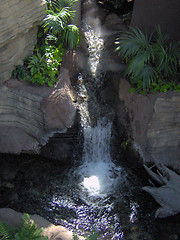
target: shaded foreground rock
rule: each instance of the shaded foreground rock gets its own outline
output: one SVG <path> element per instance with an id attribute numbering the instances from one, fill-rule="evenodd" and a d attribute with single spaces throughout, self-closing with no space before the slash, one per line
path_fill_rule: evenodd
<path id="1" fill-rule="evenodd" d="M 157 167 L 158 170 L 157 173 L 153 172 L 151 169 L 146 166 L 145 167 L 145 168 L 149 174 L 157 183 L 161 185 L 161 187 L 143 187 L 143 191 L 144 190 L 152 195 L 153 197 L 161 206 L 156 212 L 155 217 L 162 217 L 160 218 L 166 217 L 180 213 L 180 175 L 177 174 L 168 168 L 161 164 L 158 164 Z"/>
<path id="2" fill-rule="evenodd" d="M 54 240 L 73 240 L 73 233 L 69 231 L 65 228 L 61 226 L 56 226 L 43 218 L 37 215 L 30 215 L 30 218 L 35 221 L 37 225 L 39 228 L 43 228 L 43 234 L 44 236 L 48 236 L 49 240 L 52 236 Z M 15 211 L 9 208 L 1 208 L 0 211 L 0 221 L 3 222 L 7 223 L 15 227 L 20 227 L 21 225 L 22 218 L 23 214 Z M 78 239 L 83 240 L 84 238 L 79 236 Z"/>

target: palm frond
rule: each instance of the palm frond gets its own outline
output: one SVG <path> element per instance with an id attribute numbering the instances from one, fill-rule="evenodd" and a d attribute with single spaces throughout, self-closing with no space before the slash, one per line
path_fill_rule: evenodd
<path id="1" fill-rule="evenodd" d="M 43 240 L 48 240 L 48 237 L 44 236 L 42 236 L 43 229 L 38 229 L 35 222 L 31 220 L 29 215 L 28 214 L 24 214 L 22 220 L 22 225 L 20 231 L 15 234 L 15 238 L 13 239 L 18 240 L 30 239 Z"/>
<path id="2" fill-rule="evenodd" d="M 146 65 L 142 70 L 142 71 L 139 76 L 140 79 L 141 77 L 142 81 L 142 85 L 144 90 L 148 88 L 151 83 L 155 82 L 155 81 L 158 76 L 156 71 L 155 68 L 151 67 L 153 66 Z"/>
<path id="3" fill-rule="evenodd" d="M 151 57 L 148 52 L 143 52 L 139 55 L 137 55 L 131 59 L 129 63 L 126 71 L 126 75 L 131 76 L 137 78 L 139 76 L 143 69 L 145 65 L 149 64 L 151 60 Z"/>
<path id="4" fill-rule="evenodd" d="M 56 13 L 50 10 L 46 12 L 49 14 L 43 19 L 42 26 L 45 30 L 45 32 L 47 32 L 52 35 L 56 36 L 58 34 L 63 30 L 64 30 L 65 26 L 68 22 L 72 15 L 70 10 L 68 9 L 70 8 L 63 8 L 62 10 L 57 13 Z"/>
<path id="5" fill-rule="evenodd" d="M 71 11 L 69 7 L 65 7 L 61 9 L 58 13 L 59 17 L 64 23 L 64 24 L 68 24 L 67 23 L 70 21 L 68 20 L 73 18 L 73 11 Z"/>
<path id="6" fill-rule="evenodd" d="M 61 21 L 58 20 L 60 20 L 58 14 L 54 13 L 50 14 L 49 14 L 43 19 L 42 26 L 44 28 L 45 32 L 47 32 L 53 35 L 56 35 L 63 27 L 63 25 Z"/>
<path id="7" fill-rule="evenodd" d="M 164 46 L 167 42 L 169 39 L 169 38 L 168 34 L 162 33 L 160 25 L 157 25 L 156 30 L 153 34 L 153 38 L 156 44 L 158 44 L 162 46 Z"/>
<path id="8" fill-rule="evenodd" d="M 79 28 L 74 25 L 67 25 L 65 30 L 64 35 L 66 41 L 71 49 L 76 48 L 79 46 L 80 36 Z"/>
<path id="9" fill-rule="evenodd" d="M 53 6 L 57 7 L 55 8 L 60 10 L 65 7 L 69 7 L 72 8 L 77 1 L 78 0 L 54 0 L 53 2 Z"/>
<path id="10" fill-rule="evenodd" d="M 119 45 L 116 49 L 116 51 L 118 51 L 126 58 L 139 54 L 146 49 L 148 51 L 150 51 L 150 40 L 151 36 L 149 37 L 143 33 L 140 29 L 136 28 L 131 28 L 130 31 L 127 31 L 120 36 L 115 43 Z"/>

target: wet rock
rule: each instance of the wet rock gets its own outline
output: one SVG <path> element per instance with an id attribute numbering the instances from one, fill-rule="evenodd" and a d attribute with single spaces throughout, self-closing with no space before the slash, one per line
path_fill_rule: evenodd
<path id="1" fill-rule="evenodd" d="M 115 30 L 113 31 L 121 31 L 126 28 L 125 27 L 125 26 L 122 19 L 116 14 L 115 13 L 112 13 L 108 14 L 104 21 L 104 25 L 103 25 L 107 30 L 111 31 Z"/>

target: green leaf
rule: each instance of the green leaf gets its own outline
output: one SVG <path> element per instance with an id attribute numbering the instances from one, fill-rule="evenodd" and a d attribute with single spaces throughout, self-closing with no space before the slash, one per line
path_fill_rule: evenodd
<path id="1" fill-rule="evenodd" d="M 135 92 L 135 88 L 131 88 L 129 89 L 128 90 L 129 93 L 134 93 Z"/>
<path id="2" fill-rule="evenodd" d="M 151 35 L 148 39 L 148 36 L 143 34 L 143 33 L 140 29 L 136 28 L 130 28 L 131 31 L 127 31 L 122 34 L 117 40 L 115 43 L 119 45 L 116 49 L 116 51 L 120 51 L 120 54 L 124 56 L 124 58 L 129 57 L 127 58 L 131 58 L 131 57 L 141 53 L 143 51 L 144 53 L 144 50 L 149 51 L 150 46 L 149 42 L 150 44 Z"/>
<path id="3" fill-rule="evenodd" d="M 80 37 L 79 28 L 74 25 L 70 24 L 71 25 L 67 25 L 65 29 L 64 35 L 63 35 L 65 40 L 68 44 L 71 49 L 77 48 L 79 47 Z"/>

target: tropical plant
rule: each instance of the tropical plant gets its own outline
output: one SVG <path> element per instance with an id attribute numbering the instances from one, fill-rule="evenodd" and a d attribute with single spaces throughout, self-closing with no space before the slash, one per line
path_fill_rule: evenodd
<path id="1" fill-rule="evenodd" d="M 57 77 L 59 73 L 59 68 L 61 64 L 63 57 L 65 53 L 65 49 L 63 48 L 61 43 L 58 48 L 54 46 L 49 45 L 45 45 L 45 50 L 44 54 L 40 52 L 40 48 L 36 47 L 33 55 L 26 59 L 25 60 L 25 64 L 27 68 L 28 70 L 29 68 L 29 75 L 27 75 L 27 78 L 33 83 L 37 82 L 41 85 L 42 85 L 46 83 L 49 87 L 53 87 L 54 83 L 57 81 Z"/>
<path id="2" fill-rule="evenodd" d="M 75 12 L 71 9 L 77 0 L 46 0 L 48 5 L 47 16 L 43 19 L 41 27 L 38 33 L 37 44 L 34 50 L 33 55 L 23 60 L 25 65 L 21 66 L 20 65 L 16 66 L 12 73 L 12 76 L 20 80 L 24 80 L 28 79 L 31 83 L 37 83 L 41 85 L 47 84 L 49 87 L 53 87 L 57 80 L 57 77 L 59 73 L 59 69 L 64 55 L 66 51 L 65 48 L 68 45 L 71 50 L 79 46 L 80 36 L 79 29 L 74 25 L 69 23 L 73 18 Z"/>
<path id="3" fill-rule="evenodd" d="M 116 41 L 115 44 L 117 44 L 116 51 L 118 51 L 119 55 L 123 56 L 127 64 L 127 68 L 125 74 L 127 76 L 130 78 L 131 83 L 142 87 L 141 91 L 148 92 L 150 87 L 155 82 L 161 84 L 163 84 L 168 81 L 172 81 L 174 83 L 177 77 L 179 71 L 180 61 L 180 42 L 176 44 L 169 43 L 169 39 L 167 35 L 163 34 L 162 33 L 159 25 L 155 32 L 149 35 L 143 33 L 139 28 L 133 27 L 128 31 L 124 32 Z"/>
<path id="4" fill-rule="evenodd" d="M 52 41 L 59 44 L 60 42 L 67 43 L 68 45 L 71 49 L 76 48 L 79 46 L 80 34 L 79 29 L 75 25 L 69 24 L 70 20 L 72 20 L 75 12 L 72 9 L 72 8 L 74 4 L 77 0 L 56 0 L 52 1 L 48 0 L 48 5 L 47 16 L 43 19 L 42 24 L 43 29 L 44 27 L 44 31 L 46 34 L 46 39 Z"/>
<path id="5" fill-rule="evenodd" d="M 28 214 L 24 214 L 22 218 L 22 223 L 20 228 L 16 228 L 4 223 L 0 222 L 0 239 L 5 240 L 48 240 L 48 237 L 46 236 L 42 236 L 43 229 L 38 229 L 35 222 L 33 221 L 31 221 L 30 217 Z"/>
<path id="6" fill-rule="evenodd" d="M 50 45 L 45 45 L 43 49 L 41 49 L 37 46 L 35 47 L 33 55 L 25 59 L 24 60 L 24 65 L 22 66 L 19 65 L 15 66 L 15 68 L 12 73 L 12 77 L 18 78 L 20 80 L 26 80 L 26 79 L 33 83 L 37 83 L 41 85 L 47 84 L 49 87 L 53 87 L 57 80 L 57 77 L 59 73 L 59 68 L 61 64 L 64 55 L 66 51 L 62 46 L 62 44 L 61 44 L 57 47 Z"/>

